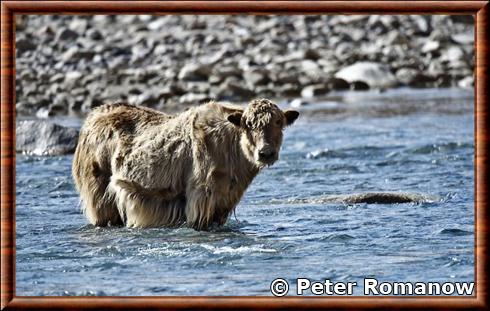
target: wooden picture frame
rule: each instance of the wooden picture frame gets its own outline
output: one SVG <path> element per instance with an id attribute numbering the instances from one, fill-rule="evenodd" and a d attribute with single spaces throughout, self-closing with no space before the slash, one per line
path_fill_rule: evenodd
<path id="1" fill-rule="evenodd" d="M 160 1 L 42 1 L 2 1 L 1 6 L 1 308 L 16 309 L 36 309 L 133 308 L 137 309 L 224 308 L 362 308 L 366 307 L 399 308 L 462 308 L 485 309 L 489 308 L 488 295 L 488 217 L 486 184 L 488 156 L 488 43 L 489 26 L 488 21 L 489 5 L 487 1 Z M 185 14 L 191 14 L 468 14 L 475 15 L 475 47 L 476 55 L 475 78 L 475 255 L 475 273 L 476 295 L 472 297 L 268 297 L 77 297 L 21 297 L 15 295 L 15 156 L 15 15 L 24 14 Z"/>

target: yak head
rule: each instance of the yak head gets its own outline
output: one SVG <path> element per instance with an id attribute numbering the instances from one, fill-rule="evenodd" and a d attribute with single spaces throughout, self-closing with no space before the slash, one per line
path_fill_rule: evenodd
<path id="1" fill-rule="evenodd" d="M 249 161 L 250 161 L 259 168 L 271 165 L 278 159 L 280 149 L 283 137 L 283 129 L 291 124 L 299 117 L 299 112 L 292 110 L 283 111 L 271 101 L 266 99 L 254 99 L 248 105 L 243 112 L 236 112 L 228 116 L 228 121 L 239 127 L 242 132 L 240 144 L 242 149 Z"/>

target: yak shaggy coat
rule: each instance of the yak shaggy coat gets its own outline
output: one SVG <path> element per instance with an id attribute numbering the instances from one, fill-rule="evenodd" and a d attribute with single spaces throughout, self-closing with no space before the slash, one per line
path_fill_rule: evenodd
<path id="1" fill-rule="evenodd" d="M 297 111 L 282 111 L 268 99 L 256 99 L 245 108 L 211 102 L 188 110 L 175 116 L 168 115 L 152 109 L 125 104 L 109 104 L 94 109 L 87 118 L 81 130 L 78 144 L 74 157 L 72 171 L 77 189 L 80 193 L 83 211 L 90 222 L 96 226 L 123 225 L 134 227 L 178 226 L 185 224 L 198 230 L 204 230 L 214 223 L 220 225 L 224 224 L 247 188 L 260 169 L 276 161 L 282 141 L 282 129 L 293 122 L 299 116 Z"/>

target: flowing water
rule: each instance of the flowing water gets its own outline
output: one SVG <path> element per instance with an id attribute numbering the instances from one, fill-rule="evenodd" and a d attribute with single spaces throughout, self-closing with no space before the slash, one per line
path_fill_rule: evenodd
<path id="1" fill-rule="evenodd" d="M 402 90 L 378 94 L 369 92 L 344 93 L 317 104 L 305 106 L 298 123 L 287 129 L 280 160 L 257 177 L 247 191 L 236 212 L 224 227 L 205 232 L 198 232 L 188 228 L 164 229 L 97 228 L 87 223 L 79 208 L 79 198 L 74 188 L 70 171 L 72 156 L 44 157 L 18 155 L 16 167 L 16 285 L 17 295 L 269 295 L 270 281 L 280 277 L 292 282 L 299 277 L 315 280 L 355 281 L 361 284 L 365 277 L 374 277 L 381 281 L 455 282 L 474 281 L 474 140 L 473 95 L 470 90 Z M 432 198 L 426 202 L 397 204 L 372 204 L 316 203 L 312 198 L 324 195 L 339 195 L 378 191 L 397 191 L 422 194 Z M 362 294 L 361 285 L 353 293 Z"/>

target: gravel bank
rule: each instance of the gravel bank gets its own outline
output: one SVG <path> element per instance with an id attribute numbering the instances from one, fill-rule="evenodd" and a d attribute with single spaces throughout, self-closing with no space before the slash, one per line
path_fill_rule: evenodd
<path id="1" fill-rule="evenodd" d="M 357 90 L 394 88 L 399 86 L 422 87 L 471 87 L 473 83 L 474 47 L 473 18 L 469 16 L 213 16 L 163 16 L 133 15 L 111 16 L 98 15 L 94 16 L 18 16 L 16 42 L 16 90 L 18 115 L 43 118 L 67 115 L 84 115 L 92 108 L 107 102 L 121 100 L 162 110 L 175 111 L 212 99 L 244 102 L 253 97 L 266 97 L 291 100 L 309 100 L 323 97 L 336 90 L 351 89 Z"/>

